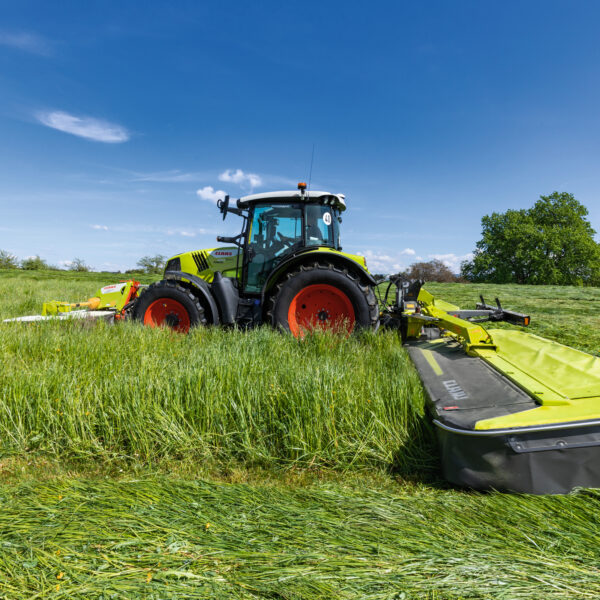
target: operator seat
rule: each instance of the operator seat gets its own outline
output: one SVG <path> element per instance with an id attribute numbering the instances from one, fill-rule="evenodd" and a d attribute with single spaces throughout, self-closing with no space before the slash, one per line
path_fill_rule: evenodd
<path id="1" fill-rule="evenodd" d="M 310 223 L 307 227 L 307 245 L 320 245 L 324 242 L 322 233 L 319 227 L 314 223 Z"/>

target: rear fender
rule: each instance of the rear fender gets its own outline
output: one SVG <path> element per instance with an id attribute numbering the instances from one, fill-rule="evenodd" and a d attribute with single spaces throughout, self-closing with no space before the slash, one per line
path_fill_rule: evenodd
<path id="1" fill-rule="evenodd" d="M 309 264 L 320 261 L 332 264 L 337 267 L 342 269 L 346 269 L 360 277 L 362 283 L 366 285 L 376 286 L 376 282 L 370 273 L 361 265 L 347 256 L 339 252 L 314 250 L 316 251 L 302 252 L 291 256 L 277 266 L 266 281 L 261 293 L 261 304 L 265 306 L 265 301 L 273 287 L 290 271 L 304 264 Z"/>
<path id="2" fill-rule="evenodd" d="M 189 288 L 203 301 L 204 306 L 209 308 L 211 314 L 206 316 L 211 324 L 218 325 L 220 321 L 218 307 L 212 294 L 208 283 L 199 277 L 186 272 L 176 271 L 166 271 L 163 279 L 176 281 Z"/>

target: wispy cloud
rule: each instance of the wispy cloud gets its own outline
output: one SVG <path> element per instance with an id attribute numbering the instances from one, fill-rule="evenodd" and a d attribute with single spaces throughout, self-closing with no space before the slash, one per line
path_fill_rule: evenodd
<path id="1" fill-rule="evenodd" d="M 90 140 L 108 143 L 119 143 L 124 142 L 130 139 L 130 133 L 122 126 L 105 121 L 90 117 L 81 117 L 61 111 L 43 111 L 37 113 L 35 116 L 39 122 L 48 127 Z"/>
<path id="2" fill-rule="evenodd" d="M 240 169 L 235 170 L 231 169 L 228 169 L 219 175 L 219 180 L 224 182 L 233 183 L 243 188 L 248 188 L 252 189 L 262 185 L 262 179 L 259 175 L 252 173 L 246 173 Z"/>
<path id="3" fill-rule="evenodd" d="M 0 31 L 0 45 L 9 47 L 41 56 L 49 56 L 53 54 L 53 43 L 39 35 L 29 32 L 14 32 Z"/>
<path id="4" fill-rule="evenodd" d="M 414 249 L 410 248 L 406 248 L 399 253 L 402 255 L 414 256 L 416 253 L 416 251 Z"/>
<path id="5" fill-rule="evenodd" d="M 262 182 L 261 186 L 268 187 L 278 188 L 283 186 L 284 188 L 293 190 L 297 188 L 297 183 L 303 179 L 294 179 L 282 176 L 276 175 L 263 174 L 261 177 Z M 316 188 L 313 184 L 313 189 L 322 189 L 320 188 Z"/>
<path id="6" fill-rule="evenodd" d="M 221 181 L 238 185 L 243 188 L 263 186 L 272 187 L 273 189 L 283 187 L 291 189 L 295 189 L 297 181 L 287 177 L 267 174 L 259 175 L 252 173 L 246 173 L 241 170 L 226 170 L 218 175 L 213 171 L 188 171 L 180 169 L 169 169 L 171 170 L 144 172 L 135 172 L 129 171 L 132 181 L 166 183 L 207 182 L 212 181 L 216 177 Z"/>
<path id="7" fill-rule="evenodd" d="M 167 231 L 167 235 L 178 235 L 184 237 L 196 237 L 196 235 L 202 235 L 211 233 L 213 231 L 202 228 L 194 230 L 181 230 L 171 229 Z"/>
<path id="8" fill-rule="evenodd" d="M 196 193 L 200 199 L 211 201 L 216 203 L 220 199 L 224 199 L 226 192 L 222 190 L 216 190 L 211 186 L 205 186 L 204 188 L 198 189 Z"/>
<path id="9" fill-rule="evenodd" d="M 102 230 L 107 231 L 109 228 L 105 225 L 95 224 L 90 226 L 92 227 L 90 228 L 97 230 Z"/>
<path id="10" fill-rule="evenodd" d="M 165 183 L 196 182 L 204 180 L 210 177 L 210 174 L 199 172 L 187 172 L 175 169 L 166 171 L 145 173 L 136 173 L 133 178 L 134 181 Z M 214 178 L 214 172 L 212 176 Z"/>

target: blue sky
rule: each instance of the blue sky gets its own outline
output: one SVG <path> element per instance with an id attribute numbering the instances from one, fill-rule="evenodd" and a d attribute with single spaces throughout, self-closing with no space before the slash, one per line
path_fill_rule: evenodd
<path id="1" fill-rule="evenodd" d="M 600 230 L 600 47 L 598 40 L 600 4 L 592 2 L 347 2 L 27 2 L 0 3 L 0 247 L 22 257 L 38 254 L 54 264 L 64 265 L 78 256 L 97 269 L 130 269 L 142 255 L 175 253 L 215 245 L 215 235 L 237 233 L 241 221 L 232 215 L 223 224 L 214 204 L 215 192 L 226 191 L 236 198 L 249 192 L 291 188 L 308 177 L 313 144 L 314 160 L 311 188 L 346 193 L 348 207 L 341 232 L 344 250 L 366 254 L 371 271 L 395 271 L 419 259 L 441 258 L 454 268 L 473 250 L 484 213 L 531 206 L 540 194 L 569 190 L 588 207 L 593 228 Z"/>

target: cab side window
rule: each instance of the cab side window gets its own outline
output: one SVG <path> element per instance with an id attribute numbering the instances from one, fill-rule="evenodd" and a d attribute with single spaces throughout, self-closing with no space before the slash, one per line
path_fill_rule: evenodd
<path id="1" fill-rule="evenodd" d="M 306 235 L 307 245 L 321 245 L 334 246 L 332 227 L 333 218 L 332 209 L 326 206 L 308 204 L 306 207 Z"/>

